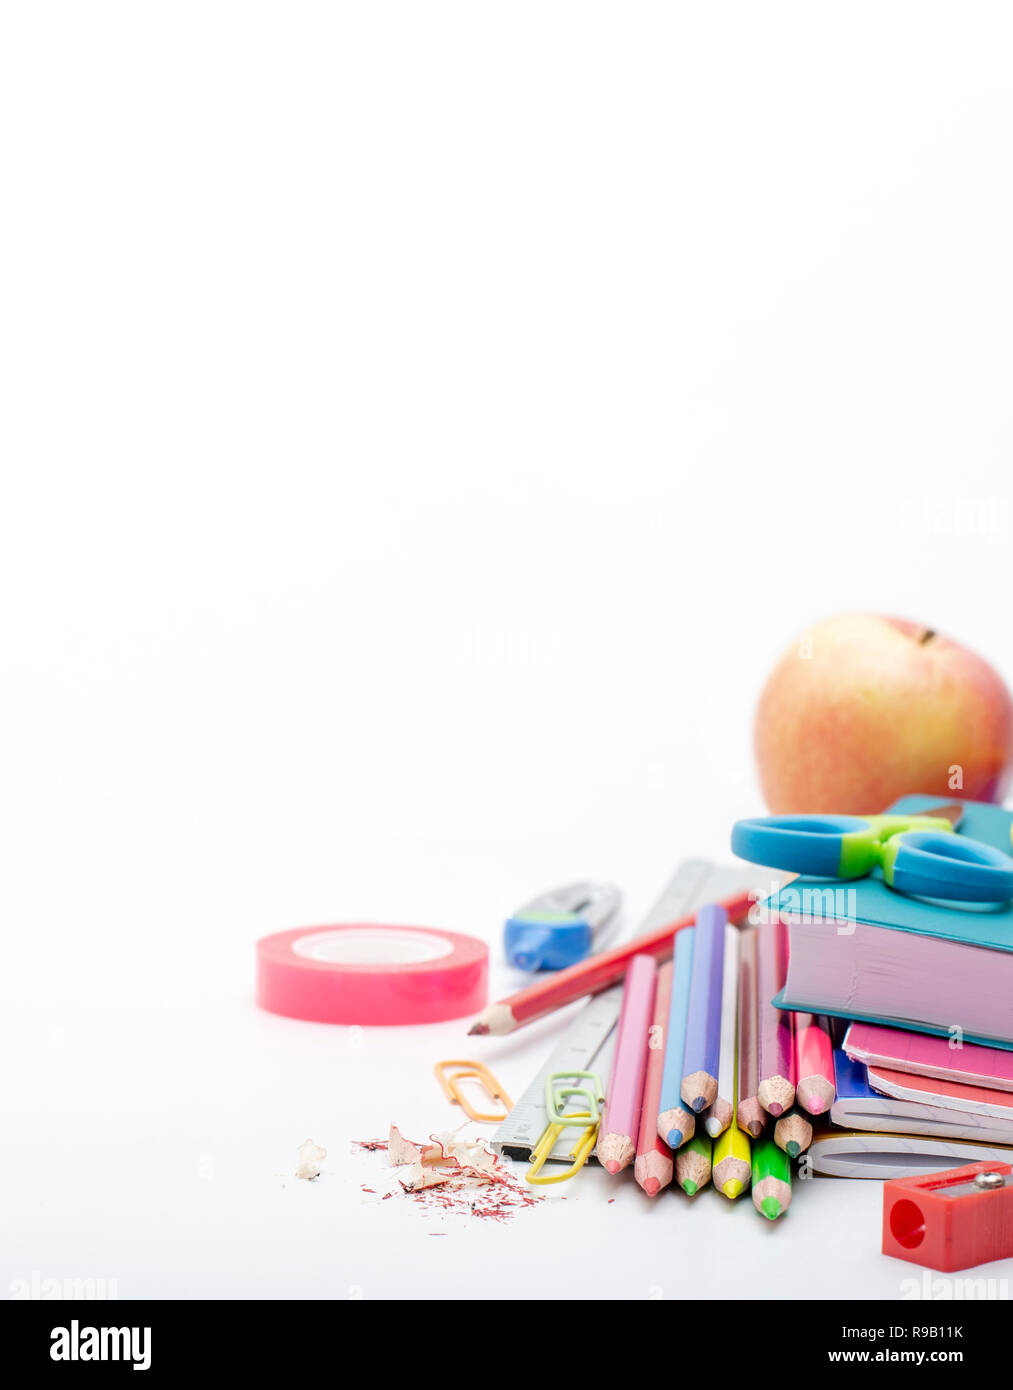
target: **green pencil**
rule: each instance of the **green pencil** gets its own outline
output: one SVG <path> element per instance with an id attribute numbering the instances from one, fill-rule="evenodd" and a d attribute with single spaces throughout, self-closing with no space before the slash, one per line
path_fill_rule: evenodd
<path id="1" fill-rule="evenodd" d="M 675 1169 L 676 1179 L 688 1196 L 693 1196 L 711 1180 L 712 1154 L 713 1140 L 702 1130 L 696 1132 L 693 1138 L 686 1142 L 675 1154 Z"/>
<path id="2" fill-rule="evenodd" d="M 756 1210 L 772 1221 L 786 1212 L 791 1202 L 791 1166 L 789 1158 L 768 1135 L 754 1141 L 752 1155 L 752 1199 Z"/>

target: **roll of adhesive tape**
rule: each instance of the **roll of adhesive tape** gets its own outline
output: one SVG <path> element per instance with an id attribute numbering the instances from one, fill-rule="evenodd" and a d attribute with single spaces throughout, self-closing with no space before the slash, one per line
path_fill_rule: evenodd
<path id="1" fill-rule="evenodd" d="M 266 937 L 257 942 L 257 1004 L 268 1011 L 308 1021 L 368 1025 L 420 1024 L 458 1018 L 483 1009 L 487 999 L 488 948 L 484 942 L 462 934 L 412 927 L 365 924 L 345 924 L 291 930 Z"/>

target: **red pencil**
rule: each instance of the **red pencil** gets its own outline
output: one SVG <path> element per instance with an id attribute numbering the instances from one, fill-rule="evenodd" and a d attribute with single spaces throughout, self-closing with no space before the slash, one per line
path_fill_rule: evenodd
<path id="1" fill-rule="evenodd" d="M 764 1133 L 766 1115 L 757 1097 L 758 1078 L 756 1024 L 756 930 L 748 927 L 740 936 L 740 971 L 738 1031 L 737 1100 L 735 1124 L 754 1139 Z"/>
<path id="2" fill-rule="evenodd" d="M 551 974 L 512 996 L 489 1006 L 469 1030 L 469 1035 L 482 1034 L 504 1035 L 555 1011 L 576 999 L 602 991 L 622 978 L 631 959 L 638 954 L 650 954 L 659 962 L 671 958 L 673 935 L 695 921 L 695 915 L 691 914 L 679 920 L 654 929 L 609 951 L 588 958 L 575 965 Z M 720 903 L 732 921 L 745 918 L 754 896 L 744 892 Z"/>
<path id="3" fill-rule="evenodd" d="M 829 1019 L 802 1012 L 795 1014 L 796 1058 L 796 1093 L 798 1103 L 810 1114 L 817 1115 L 828 1111 L 835 1098 L 835 1076 Z"/>
<path id="4" fill-rule="evenodd" d="M 757 930 L 757 959 L 756 972 L 757 1004 L 757 1051 L 758 1079 L 757 1096 L 766 1111 L 778 1118 L 793 1105 L 795 1097 L 795 1056 L 792 1014 L 778 1009 L 770 1002 L 784 984 L 787 962 L 787 927 L 778 919 L 762 923 Z"/>
<path id="5" fill-rule="evenodd" d="M 658 1134 L 657 1120 L 665 1055 L 665 1035 L 671 999 L 673 967 L 669 961 L 658 970 L 653 1019 L 648 1038 L 647 1067 L 634 1172 L 635 1179 L 648 1196 L 652 1197 L 672 1182 L 674 1168 L 672 1151 Z"/>

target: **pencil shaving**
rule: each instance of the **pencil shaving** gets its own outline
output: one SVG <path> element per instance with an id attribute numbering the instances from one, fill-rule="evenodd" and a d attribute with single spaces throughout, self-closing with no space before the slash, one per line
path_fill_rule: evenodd
<path id="1" fill-rule="evenodd" d="M 399 1178 L 399 1182 L 405 1191 L 418 1191 L 424 1188 L 439 1186 L 450 1181 L 451 1175 L 426 1166 L 420 1161 L 413 1165 L 412 1170 L 406 1178 Z"/>
<path id="2" fill-rule="evenodd" d="M 470 1168 L 491 1171 L 496 1162 L 495 1155 L 482 1140 L 470 1140 L 458 1138 L 460 1130 L 449 1133 L 439 1134 L 431 1136 L 431 1148 L 439 1150 L 443 1156 L 438 1162 L 448 1163 L 452 1162 L 463 1168 Z"/>
<path id="3" fill-rule="evenodd" d="M 397 1167 L 437 1161 L 441 1158 L 442 1152 L 432 1144 L 421 1146 L 413 1143 L 402 1136 L 396 1125 L 391 1124 L 388 1145 L 388 1161 L 391 1166 Z"/>
<path id="4" fill-rule="evenodd" d="M 511 1219 L 517 1210 L 538 1204 L 542 1198 L 531 1193 L 500 1163 L 495 1154 L 483 1141 L 463 1138 L 460 1130 L 432 1135 L 428 1143 L 420 1144 L 409 1141 L 392 1123 L 388 1140 L 357 1141 L 357 1148 L 370 1152 L 387 1149 L 389 1165 L 403 1170 L 394 1176 L 392 1189 L 378 1198 L 384 1202 L 394 1195 L 401 1195 L 439 1215 L 458 1214 L 503 1222 Z M 378 1196 L 373 1188 L 364 1186 L 362 1190 L 371 1196 Z"/>
<path id="5" fill-rule="evenodd" d="M 319 1164 L 327 1155 L 327 1150 L 308 1138 L 298 1149 L 299 1163 L 295 1171 L 295 1177 L 307 1180 L 312 1180 L 319 1176 L 321 1170 Z"/>

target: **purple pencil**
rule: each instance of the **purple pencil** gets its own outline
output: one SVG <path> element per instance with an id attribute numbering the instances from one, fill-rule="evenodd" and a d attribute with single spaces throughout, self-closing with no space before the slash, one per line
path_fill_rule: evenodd
<path id="1" fill-rule="evenodd" d="M 720 1046 L 725 933 L 727 914 L 721 905 L 701 906 L 696 915 L 696 930 L 681 1084 L 681 1097 L 694 1113 L 699 1113 L 713 1103 L 717 1094 Z"/>
<path id="2" fill-rule="evenodd" d="M 758 1099 L 766 1111 L 777 1118 L 794 1104 L 796 1074 L 793 1026 L 793 1015 L 778 1009 L 770 1001 L 784 985 L 787 962 L 787 928 L 780 920 L 764 922 L 757 928 L 757 1021 Z"/>
<path id="3" fill-rule="evenodd" d="M 639 954 L 632 959 L 627 970 L 614 1056 L 606 1094 L 606 1102 L 595 1153 L 600 1163 L 613 1175 L 628 1166 L 635 1158 L 647 1060 L 648 1035 L 652 1020 L 657 964 L 652 956 Z"/>

